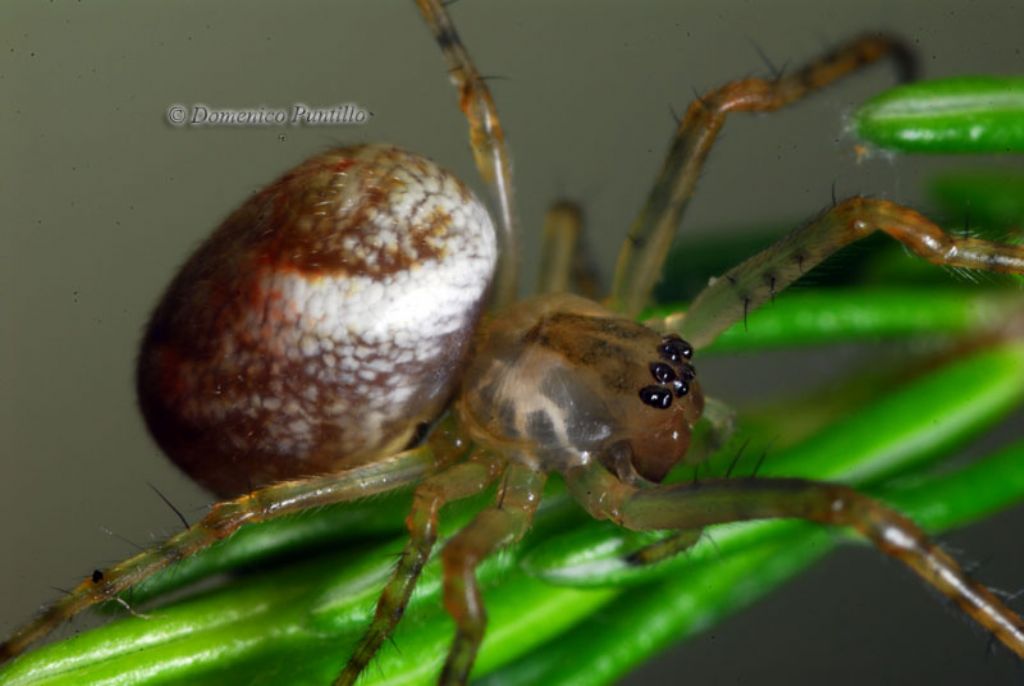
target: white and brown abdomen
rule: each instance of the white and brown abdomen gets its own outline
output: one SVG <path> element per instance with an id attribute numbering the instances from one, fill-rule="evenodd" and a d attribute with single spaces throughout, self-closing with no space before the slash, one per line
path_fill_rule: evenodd
<path id="1" fill-rule="evenodd" d="M 212 234 L 182 267 L 153 314 L 140 352 L 137 381 L 140 404 L 152 435 L 171 458 L 197 480 L 223 496 L 277 480 L 336 470 L 406 447 L 420 423 L 434 419 L 450 399 L 498 259 L 495 232 L 486 209 L 461 182 L 426 159 L 392 147 L 369 145 L 333 150 L 310 159 L 249 199 Z"/>

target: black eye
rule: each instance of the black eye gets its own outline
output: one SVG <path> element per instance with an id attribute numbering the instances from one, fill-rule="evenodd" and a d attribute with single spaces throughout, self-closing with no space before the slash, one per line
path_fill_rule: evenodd
<path id="1" fill-rule="evenodd" d="M 677 397 L 682 397 L 686 395 L 689 391 L 689 386 L 687 382 L 680 380 L 676 380 L 672 385 L 674 392 Z"/>
<path id="2" fill-rule="evenodd" d="M 692 365 L 688 364 L 683 364 L 681 374 L 682 378 L 686 381 L 692 381 L 696 376 L 696 371 Z"/>
<path id="3" fill-rule="evenodd" d="M 673 362 L 680 362 L 685 359 L 691 359 L 693 354 L 693 349 L 691 345 L 677 336 L 672 335 L 664 338 L 658 350 L 663 359 Z"/>
<path id="4" fill-rule="evenodd" d="M 674 370 L 669 365 L 662 362 L 655 362 L 650 364 L 650 371 L 655 380 L 661 383 L 667 383 L 676 380 L 677 376 Z"/>
<path id="5" fill-rule="evenodd" d="M 639 395 L 643 403 L 658 409 L 668 409 L 672 403 L 672 394 L 669 390 L 659 386 L 652 385 L 643 388 L 639 391 Z"/>

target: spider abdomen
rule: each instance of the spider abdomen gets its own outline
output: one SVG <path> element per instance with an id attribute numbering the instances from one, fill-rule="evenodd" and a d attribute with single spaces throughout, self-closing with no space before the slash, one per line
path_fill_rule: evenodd
<path id="1" fill-rule="evenodd" d="M 329 151 L 308 160 L 250 198 L 224 222 L 182 267 L 152 316 L 141 347 L 137 381 L 140 404 L 152 434 L 166 453 L 196 480 L 220 494 L 232 494 L 281 479 L 331 471 L 404 448 L 420 423 L 436 418 L 451 396 L 498 259 L 495 233 L 486 209 L 460 181 L 428 160 L 392 147 L 369 145 Z"/>

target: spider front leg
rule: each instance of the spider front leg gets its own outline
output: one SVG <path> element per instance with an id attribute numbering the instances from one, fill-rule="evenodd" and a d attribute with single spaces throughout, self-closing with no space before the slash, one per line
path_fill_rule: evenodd
<path id="1" fill-rule="evenodd" d="M 226 538 L 246 524 L 265 521 L 315 507 L 355 500 L 401 487 L 419 480 L 451 455 L 434 455 L 429 446 L 424 446 L 336 474 L 278 483 L 235 499 L 216 504 L 203 519 L 162 543 L 106 570 L 96 571 L 30 623 L 21 628 L 0 645 L 0 663 L 6 662 L 74 616 L 97 603 L 117 599 L 122 593 L 166 567 Z"/>
<path id="2" fill-rule="evenodd" d="M 676 330 L 698 348 L 708 344 L 733 323 L 745 319 L 749 312 L 770 299 L 816 265 L 845 246 L 878 231 L 885 232 L 920 257 L 938 265 L 1024 275 L 1024 247 L 1002 244 L 975 238 L 951 236 L 918 212 L 888 201 L 855 197 L 840 203 L 806 225 L 795 230 L 767 249 L 742 263 L 715 280 L 698 295 L 681 321 L 674 315 L 653 324 L 656 328 Z"/>
<path id="3" fill-rule="evenodd" d="M 795 518 L 828 525 L 852 528 L 886 554 L 905 564 L 923 580 L 940 592 L 1018 656 L 1024 659 L 1024 620 L 982 585 L 970 578 L 960 566 L 911 521 L 880 503 L 845 486 L 797 479 L 771 478 L 745 478 L 709 480 L 693 484 L 641 488 L 621 482 L 598 463 L 567 472 L 566 479 L 573 496 L 595 517 L 609 519 L 632 530 L 696 529 L 714 524 L 762 519 Z"/>
<path id="4" fill-rule="evenodd" d="M 705 161 L 728 115 L 733 112 L 770 112 L 791 104 L 880 59 L 891 57 L 896 60 L 903 78 L 910 78 L 915 70 L 912 55 L 902 43 L 891 37 L 872 35 L 858 38 L 792 73 L 772 80 L 751 78 L 735 81 L 709 92 L 692 103 L 681 120 L 663 165 L 643 207 L 632 223 L 618 257 L 610 302 L 611 309 L 635 318 L 647 303 L 651 292 L 659 277 L 681 217 L 691 197 Z"/>
<path id="5" fill-rule="evenodd" d="M 546 475 L 526 466 L 515 464 L 508 468 L 498 494 L 496 505 L 479 513 L 473 521 L 448 542 L 442 554 L 444 579 L 444 605 L 455 621 L 456 634 L 439 680 L 441 686 L 454 686 L 466 684 L 484 633 L 486 616 L 475 573 L 478 565 L 497 549 L 520 539 L 529 527 L 542 495 Z"/>
<path id="6" fill-rule="evenodd" d="M 350 658 L 344 670 L 335 682 L 335 686 L 347 686 L 354 683 L 362 671 L 379 649 L 384 640 L 392 633 L 404 612 L 423 567 L 426 563 L 437 537 L 438 517 L 441 508 L 449 502 L 475 495 L 491 484 L 501 471 L 504 462 L 492 453 L 484 452 L 475 455 L 465 463 L 458 464 L 427 479 L 416 488 L 410 513 L 406 520 L 410 538 L 403 551 L 393 575 L 381 594 L 372 623 Z"/>

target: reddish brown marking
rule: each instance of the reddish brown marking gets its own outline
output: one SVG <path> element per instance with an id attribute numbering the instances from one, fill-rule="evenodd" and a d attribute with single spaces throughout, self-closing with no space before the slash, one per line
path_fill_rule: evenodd
<path id="1" fill-rule="evenodd" d="M 182 373 L 182 358 L 175 348 L 168 346 L 160 348 L 157 352 L 158 361 L 157 365 L 160 371 L 159 380 L 159 386 L 165 398 L 180 398 L 188 391 L 188 385 Z"/>
<path id="2" fill-rule="evenodd" d="M 344 159 L 337 162 L 333 165 L 333 170 L 337 173 L 343 173 L 350 169 L 353 165 L 354 161 L 350 159 Z"/>
<path id="3" fill-rule="evenodd" d="M 430 177 L 448 193 L 443 203 L 476 202 L 468 191 L 449 176 L 424 159 L 393 148 L 370 146 L 330 151 L 307 161 L 278 179 L 234 211 L 185 264 L 154 313 L 139 360 L 138 390 L 147 424 L 161 446 L 192 477 L 220 494 L 231 494 L 280 479 L 337 470 L 407 445 L 418 423 L 433 420 L 447 402 L 486 292 L 486 279 L 481 277 L 478 301 L 468 302 L 456 328 L 428 340 L 432 357 L 408 356 L 417 346 L 365 338 L 356 330 L 324 332 L 304 319 L 306 301 L 292 300 L 283 283 L 296 277 L 310 286 L 347 276 L 380 280 L 430 259 L 443 257 L 454 217 L 444 208 L 435 209 L 426 181 Z M 398 244 L 408 247 L 396 250 L 374 240 L 379 224 L 370 224 L 370 212 L 382 213 Z M 389 399 L 389 383 L 398 380 L 406 390 L 400 405 Z M 315 297 L 344 300 L 330 284 Z M 319 355 L 303 352 L 309 339 Z M 365 428 L 371 416 L 376 430 Z"/>

